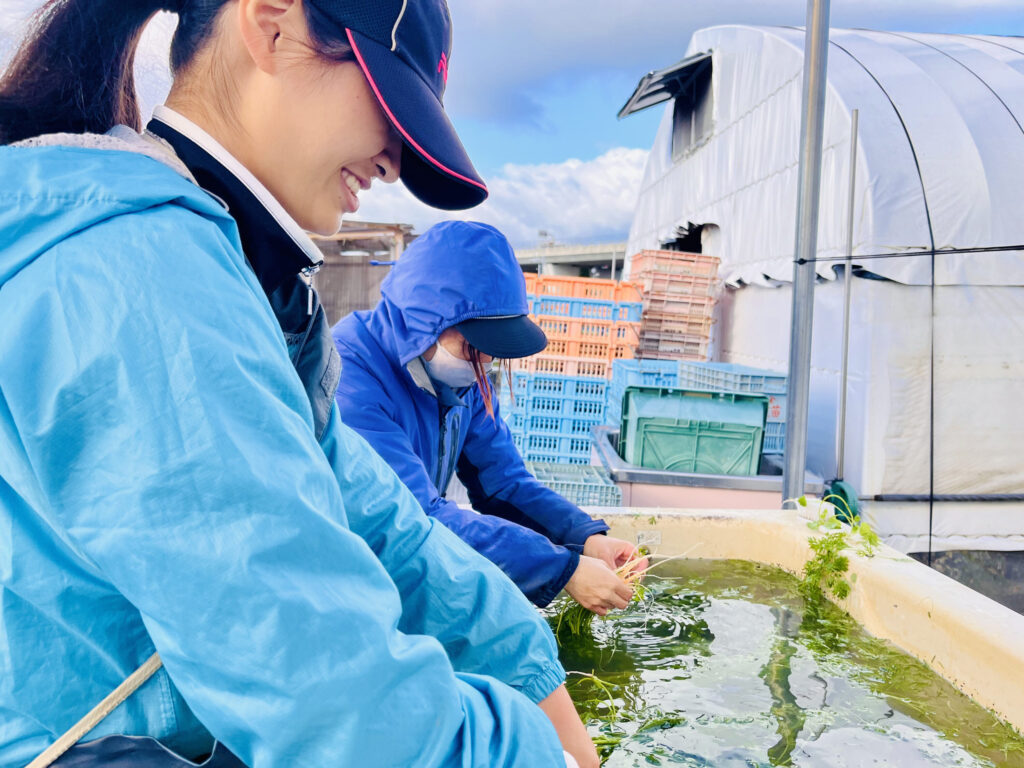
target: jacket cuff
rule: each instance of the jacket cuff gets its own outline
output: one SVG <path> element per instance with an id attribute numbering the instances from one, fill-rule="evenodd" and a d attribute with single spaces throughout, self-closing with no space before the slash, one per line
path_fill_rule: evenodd
<path id="1" fill-rule="evenodd" d="M 546 607 L 562 590 L 575 571 L 579 563 L 580 554 L 570 549 L 566 549 L 568 560 L 566 565 L 558 576 L 550 581 L 531 598 L 532 602 L 540 608 Z"/>
<path id="2" fill-rule="evenodd" d="M 565 545 L 574 545 L 582 548 L 587 538 L 592 535 L 601 533 L 605 533 L 609 530 L 609 526 L 601 519 L 587 521 L 574 527 L 566 536 Z"/>
<path id="3" fill-rule="evenodd" d="M 566 681 L 566 674 L 561 664 L 557 661 L 551 661 L 526 684 L 519 688 L 519 691 L 529 698 L 533 702 L 538 704 L 552 693 Z"/>

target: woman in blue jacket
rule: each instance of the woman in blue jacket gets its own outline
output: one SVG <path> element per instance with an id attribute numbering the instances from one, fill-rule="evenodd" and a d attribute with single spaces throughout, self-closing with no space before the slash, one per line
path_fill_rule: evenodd
<path id="1" fill-rule="evenodd" d="M 455 221 L 434 225 L 411 245 L 381 284 L 382 299 L 374 310 L 349 314 L 332 331 L 344 370 L 336 396 L 343 422 L 365 437 L 410 489 L 428 514 L 438 519 L 478 551 L 500 566 L 535 605 L 545 606 L 564 588 L 585 607 L 599 614 L 627 605 L 632 589 L 612 571 L 634 556 L 633 544 L 607 536 L 608 525 L 590 517 L 560 495 L 540 484 L 527 470 L 501 414 L 485 373 L 494 358 L 522 358 L 546 347 L 544 332 L 529 319 L 524 278 L 511 248 L 501 232 L 484 224 Z M 466 487 L 475 512 L 460 507 L 443 495 L 454 473 Z"/>
<path id="2" fill-rule="evenodd" d="M 449 209 L 473 206 L 487 195 L 440 106 L 451 39 L 444 0 L 56 0 L 48 3 L 0 82 L 0 547 L 0 768 L 32 766 L 189 766 L 214 750 L 206 767 L 439 766 L 565 766 L 561 741 L 589 766 L 598 761 L 565 690 L 553 636 L 526 600 L 500 571 L 426 516 L 395 475 L 358 435 L 342 425 L 332 404 L 340 365 L 321 308 L 307 283 L 321 256 L 302 229 L 331 233 L 372 180 L 403 181 L 426 202 Z M 132 79 L 134 48 L 148 19 L 160 8 L 180 13 L 171 55 L 175 81 L 166 105 L 141 134 Z M 97 710 L 80 730 L 72 727 L 138 667 L 145 682 L 113 711 Z"/>

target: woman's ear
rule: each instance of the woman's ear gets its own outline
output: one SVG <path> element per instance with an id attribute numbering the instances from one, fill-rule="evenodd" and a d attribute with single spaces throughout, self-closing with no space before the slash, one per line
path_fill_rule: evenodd
<path id="1" fill-rule="evenodd" d="M 280 66 L 281 35 L 297 36 L 295 29 L 297 21 L 303 22 L 298 28 L 304 30 L 304 19 L 297 18 L 302 12 L 302 5 L 295 0 L 239 0 L 238 21 L 242 40 L 250 56 L 258 69 L 268 74 L 274 74 Z"/>

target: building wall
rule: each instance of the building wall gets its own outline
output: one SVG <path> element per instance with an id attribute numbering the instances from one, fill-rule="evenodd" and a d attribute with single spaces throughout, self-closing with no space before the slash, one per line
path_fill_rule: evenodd
<path id="1" fill-rule="evenodd" d="M 349 255 L 325 253 L 324 264 L 314 278 L 314 285 L 326 309 L 329 322 L 333 325 L 349 313 L 374 307 L 380 299 L 380 285 L 391 267 L 370 265 L 372 259 L 386 259 L 386 256 L 372 256 L 367 254 Z M 319 243 L 322 248 L 325 244 Z"/>

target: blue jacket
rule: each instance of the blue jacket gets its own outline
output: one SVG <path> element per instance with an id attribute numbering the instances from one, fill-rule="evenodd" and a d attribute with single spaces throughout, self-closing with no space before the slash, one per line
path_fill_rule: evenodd
<path id="1" fill-rule="evenodd" d="M 476 385 L 456 392 L 440 382 L 428 381 L 426 389 L 418 385 L 409 369 L 423 366 L 418 359 L 447 327 L 474 317 L 528 313 L 524 277 L 504 236 L 488 225 L 449 221 L 433 227 L 412 244 L 382 283 L 382 299 L 374 310 L 354 313 L 335 325 L 334 336 L 342 361 L 342 375 L 337 394 L 342 420 L 366 438 L 411 490 L 428 514 L 444 523 L 478 551 L 500 566 L 535 604 L 546 605 L 562 589 L 575 569 L 586 537 L 609 529 L 603 521 L 593 520 L 572 503 L 539 483 L 527 470 L 494 400 L 495 419 L 488 415 Z M 453 472 L 457 473 L 479 515 L 443 497 Z"/>
<path id="2" fill-rule="evenodd" d="M 65 147 L 0 149 L 0 480 L 0 768 L 20 768 L 89 710 L 156 649 L 166 666 L 86 738 L 115 733 L 149 735 L 192 757 L 218 738 L 249 766 L 563 766 L 555 730 L 533 702 L 547 696 L 564 678 L 551 632 L 511 582 L 443 527 L 429 520 L 385 463 L 332 413 L 318 444 L 309 400 L 291 362 L 281 329 L 241 250 L 236 225 L 212 197 L 160 162 L 133 152 Z"/>

